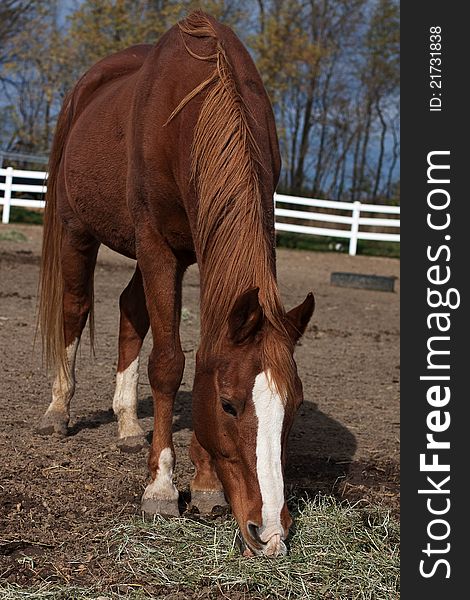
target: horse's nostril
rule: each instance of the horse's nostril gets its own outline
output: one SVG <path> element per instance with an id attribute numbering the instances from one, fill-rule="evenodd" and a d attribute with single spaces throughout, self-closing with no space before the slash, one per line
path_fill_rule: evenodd
<path id="1" fill-rule="evenodd" d="M 265 545 L 264 544 L 260 538 L 258 531 L 259 527 L 259 526 L 252 522 L 248 521 L 247 524 L 247 528 L 249 533 L 253 540 L 255 540 L 258 544 L 263 545 Z"/>

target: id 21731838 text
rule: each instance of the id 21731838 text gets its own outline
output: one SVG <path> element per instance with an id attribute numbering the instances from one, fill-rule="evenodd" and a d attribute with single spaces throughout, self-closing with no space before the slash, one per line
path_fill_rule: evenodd
<path id="1" fill-rule="evenodd" d="M 429 110 L 432 112 L 440 112 L 442 109 L 442 104 L 443 100 L 442 95 L 442 28 L 439 26 L 431 26 L 429 29 L 429 85 L 431 92 L 431 96 L 429 100 Z"/>

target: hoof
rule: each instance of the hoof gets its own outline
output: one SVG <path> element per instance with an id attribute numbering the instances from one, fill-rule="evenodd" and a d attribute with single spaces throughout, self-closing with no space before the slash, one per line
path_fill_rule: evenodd
<path id="1" fill-rule="evenodd" d="M 227 508 L 228 504 L 223 491 L 200 491 L 196 490 L 191 492 L 191 507 L 196 507 L 201 514 L 210 514 L 217 507 Z"/>
<path id="2" fill-rule="evenodd" d="M 67 436 L 69 419 L 64 413 L 50 411 L 52 412 L 46 412 L 40 421 L 36 431 L 41 435 L 54 435 L 62 438 Z"/>
<path id="3" fill-rule="evenodd" d="M 136 453 L 149 446 L 149 445 L 144 435 L 136 435 L 123 438 L 117 439 L 116 445 L 121 452 L 130 453 Z"/>
<path id="4" fill-rule="evenodd" d="M 165 517 L 179 517 L 180 515 L 178 507 L 178 500 L 163 500 L 151 498 L 147 498 L 142 500 L 141 508 L 142 512 L 145 516 L 153 517 L 155 515 L 159 515 Z"/>

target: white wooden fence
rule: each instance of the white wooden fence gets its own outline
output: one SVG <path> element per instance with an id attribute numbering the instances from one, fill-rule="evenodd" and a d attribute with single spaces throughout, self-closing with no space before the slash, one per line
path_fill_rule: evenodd
<path id="1" fill-rule="evenodd" d="M 395 206 L 366 204 L 358 202 L 351 203 L 299 197 L 275 194 L 275 204 L 276 230 L 281 231 L 349 239 L 349 254 L 356 255 L 358 240 L 385 241 L 400 242 L 399 230 L 400 226 L 399 218 L 362 217 L 361 213 L 389 215 L 400 215 L 400 206 Z M 43 197 L 45 190 L 46 172 L 17 170 L 9 167 L 0 171 L 0 177 L 5 179 L 4 183 L 0 182 L 0 203 L 3 207 L 2 222 L 9 223 L 11 206 L 18 207 L 43 208 L 45 204 Z M 313 223 L 333 223 L 347 225 L 349 228 L 337 229 L 311 224 Z M 33 195 L 36 199 L 12 197 L 12 192 Z M 385 229 L 385 231 L 363 231 L 360 226 Z M 312 208 L 328 209 L 328 212 L 313 212 Z M 32 184 L 22 182 L 25 180 L 35 180 Z M 292 209 L 291 205 L 298 205 L 300 209 Z M 305 225 L 300 225 L 297 221 L 305 221 Z M 388 233 L 389 227 L 394 232 Z M 24 180 L 18 183 L 18 179 Z"/>
<path id="2" fill-rule="evenodd" d="M 361 217 L 361 212 L 394 215 L 400 215 L 400 206 L 395 206 L 366 204 L 357 201 L 352 203 L 299 197 L 275 194 L 275 202 L 276 230 L 340 238 L 349 238 L 349 254 L 355 255 L 357 250 L 357 240 L 385 241 L 400 242 L 400 234 L 396 232 L 400 227 L 400 218 L 389 218 Z M 348 225 L 349 229 L 333 229 L 326 227 L 313 226 L 308 224 L 302 225 L 286 222 L 286 219 L 304 220 L 311 222 L 318 222 L 335 223 Z M 328 208 L 328 213 L 299 210 L 295 210 L 279 207 L 286 204 L 312 208 Z M 361 230 L 361 226 L 385 228 L 392 228 L 396 231 L 391 233 L 387 232 L 365 231 Z M 345 211 L 352 215 L 337 214 Z"/>
<path id="3" fill-rule="evenodd" d="M 46 190 L 45 182 L 47 177 L 45 172 L 20 170 L 9 167 L 5 169 L 0 169 L 0 178 L 5 178 L 5 183 L 0 182 L 0 191 L 4 192 L 0 198 L 0 205 L 3 205 L 2 223 L 9 223 L 10 213 L 10 207 L 44 208 L 45 203 L 42 199 Z M 28 193 L 28 195 L 34 195 L 35 199 L 12 197 L 12 192 Z M 16 183 L 13 181 L 20 179 L 32 180 L 36 183 Z"/>

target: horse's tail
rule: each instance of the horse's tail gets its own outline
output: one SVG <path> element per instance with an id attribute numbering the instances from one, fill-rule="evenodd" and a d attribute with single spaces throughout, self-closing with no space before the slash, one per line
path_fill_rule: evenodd
<path id="1" fill-rule="evenodd" d="M 72 122 L 72 92 L 65 99 L 59 116 L 51 152 L 49 157 L 46 202 L 44 216 L 43 239 L 39 288 L 39 296 L 38 325 L 42 342 L 43 357 L 47 368 L 63 369 L 68 374 L 68 364 L 66 356 L 63 315 L 63 299 L 64 287 L 61 262 L 61 250 L 64 233 L 64 227 L 58 212 L 57 181 L 64 148 Z"/>

